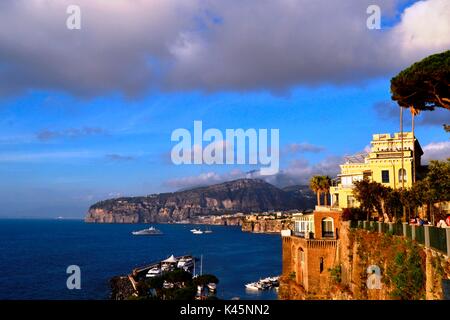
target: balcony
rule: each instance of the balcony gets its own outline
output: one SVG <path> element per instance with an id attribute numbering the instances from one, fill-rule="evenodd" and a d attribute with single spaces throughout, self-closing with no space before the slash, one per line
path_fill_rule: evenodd
<path id="1" fill-rule="evenodd" d="M 293 235 L 297 237 L 308 239 L 314 239 L 314 233 L 312 232 L 308 232 L 310 233 L 306 232 L 306 233 L 302 231 L 293 231 Z"/>
<path id="2" fill-rule="evenodd" d="M 322 234 L 322 238 L 334 238 L 335 236 L 334 232 L 332 231 L 323 231 Z"/>

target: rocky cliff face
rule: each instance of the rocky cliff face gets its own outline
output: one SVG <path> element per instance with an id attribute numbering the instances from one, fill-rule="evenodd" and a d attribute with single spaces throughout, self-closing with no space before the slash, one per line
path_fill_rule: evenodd
<path id="1" fill-rule="evenodd" d="M 246 232 L 261 233 L 279 233 L 285 229 L 293 229 L 293 221 L 290 219 L 276 219 L 272 220 L 268 219 L 266 220 L 250 221 L 244 220 L 242 223 L 242 231 Z"/>
<path id="2" fill-rule="evenodd" d="M 241 212 L 246 213 L 274 210 L 305 209 L 310 206 L 309 201 L 297 195 L 282 190 L 262 180 L 254 179 L 241 179 L 234 181 L 172 193 L 165 193 L 143 197 L 133 197 L 112 199 L 99 202 L 91 206 L 85 220 L 87 222 L 110 223 L 162 223 L 182 221 L 201 216 L 216 215 Z"/>

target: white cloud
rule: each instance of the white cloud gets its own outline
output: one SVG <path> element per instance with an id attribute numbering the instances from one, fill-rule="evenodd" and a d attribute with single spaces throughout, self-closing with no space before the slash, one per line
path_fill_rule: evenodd
<path id="1" fill-rule="evenodd" d="M 426 145 L 422 148 L 424 152 L 424 154 L 422 158 L 425 162 L 427 162 L 431 160 L 444 160 L 448 158 L 450 158 L 450 144 L 449 140 L 444 142 L 433 142 Z"/>
<path id="2" fill-rule="evenodd" d="M 281 170 L 278 174 L 269 176 L 261 175 L 258 169 L 248 172 L 237 169 L 221 174 L 213 172 L 202 173 L 196 176 L 191 176 L 167 180 L 164 184 L 169 187 L 177 189 L 182 189 L 199 186 L 204 186 L 242 178 L 256 178 L 264 180 L 279 187 L 284 187 L 299 184 L 307 184 L 311 176 L 318 174 L 323 175 L 328 175 L 333 177 L 339 172 L 339 164 L 343 162 L 343 157 L 331 156 L 315 164 L 310 164 L 306 159 L 298 159 L 291 162 L 286 168 Z"/>

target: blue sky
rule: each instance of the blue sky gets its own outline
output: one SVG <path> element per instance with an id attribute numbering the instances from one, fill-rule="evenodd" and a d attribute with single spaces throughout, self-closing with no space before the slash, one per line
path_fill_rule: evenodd
<path id="1" fill-rule="evenodd" d="M 190 165 L 174 166 L 170 160 L 170 151 L 174 144 L 170 139 L 172 131 L 178 128 L 192 129 L 194 120 L 202 120 L 204 128 L 228 129 L 273 128 L 280 130 L 281 166 L 282 176 L 267 179 L 280 186 L 296 183 L 305 183 L 312 173 L 336 174 L 342 156 L 356 153 L 367 147 L 373 133 L 398 131 L 398 108 L 390 103 L 389 81 L 391 76 L 417 59 L 450 47 L 449 35 L 444 33 L 435 48 L 425 42 L 404 45 L 402 58 L 370 47 L 368 52 L 358 50 L 359 41 L 366 42 L 365 38 L 356 37 L 328 57 L 327 48 L 315 43 L 320 61 L 304 49 L 308 35 L 300 35 L 299 43 L 289 44 L 288 49 L 294 46 L 304 54 L 296 59 L 271 52 L 264 58 L 264 50 L 253 59 L 260 59 L 264 73 L 248 66 L 253 60 L 228 60 L 234 50 L 209 62 L 194 60 L 206 53 L 223 52 L 228 40 L 227 21 L 238 19 L 232 8 L 213 7 L 225 19 L 211 29 L 211 34 L 199 40 L 191 34 L 188 38 L 190 43 L 168 50 L 175 56 L 159 56 L 160 42 L 145 50 L 154 55 L 152 75 L 138 74 L 139 60 L 133 61 L 136 51 L 125 52 L 129 65 L 117 71 L 123 79 L 118 80 L 102 59 L 96 60 L 96 72 L 84 68 L 86 61 L 79 61 L 64 74 L 59 68 L 37 66 L 40 57 L 31 56 L 22 61 L 32 70 L 23 71 L 14 60 L 8 60 L 7 47 L 0 46 L 0 64 L 17 71 L 14 78 L 0 71 L 0 134 L 0 217 L 82 217 L 90 205 L 99 200 L 124 195 L 141 195 L 169 191 L 242 177 L 245 173 L 259 167 L 246 165 Z M 428 158 L 443 158 L 449 155 L 448 137 L 441 125 L 450 122 L 448 111 L 437 110 L 433 113 L 419 115 L 416 133 L 423 147 L 428 146 Z M 412 1 L 392 1 L 396 9 L 383 25 L 397 36 L 419 31 L 405 29 L 410 23 L 401 24 L 404 19 L 414 19 L 414 11 L 402 20 L 401 12 L 414 5 Z M 432 13 L 442 4 L 437 0 L 429 0 L 429 7 L 412 9 Z M 46 59 L 56 53 L 35 43 Z M 391 50 L 392 41 L 382 40 L 378 45 Z M 169 68 L 166 79 L 154 78 L 154 73 L 163 73 Z M 126 58 L 115 59 L 104 56 L 115 66 Z M 118 49 L 105 40 L 99 40 L 105 48 Z M 247 48 L 240 47 L 241 52 L 251 52 L 258 42 Z M 72 78 L 87 79 L 87 83 L 71 82 Z M 48 29 L 49 39 L 54 40 L 53 29 Z M 406 129 L 409 127 L 408 113 L 405 115 Z M 135 33 L 121 35 L 128 40 Z M 441 26 L 434 31 L 438 40 Z M 306 60 L 296 66 L 291 61 Z M 136 79 L 144 84 L 135 87 Z M 321 22 L 313 22 L 320 29 Z M 299 77 L 290 70 L 298 70 Z M 280 40 L 280 48 L 286 44 Z M 345 42 L 345 37 L 336 41 Z"/>

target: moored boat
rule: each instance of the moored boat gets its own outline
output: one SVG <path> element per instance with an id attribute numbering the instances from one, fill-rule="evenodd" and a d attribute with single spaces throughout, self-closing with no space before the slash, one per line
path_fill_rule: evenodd
<path id="1" fill-rule="evenodd" d="M 163 233 L 159 230 L 152 226 L 147 229 L 145 229 L 137 231 L 133 231 L 132 234 L 135 235 L 162 235 Z"/>

